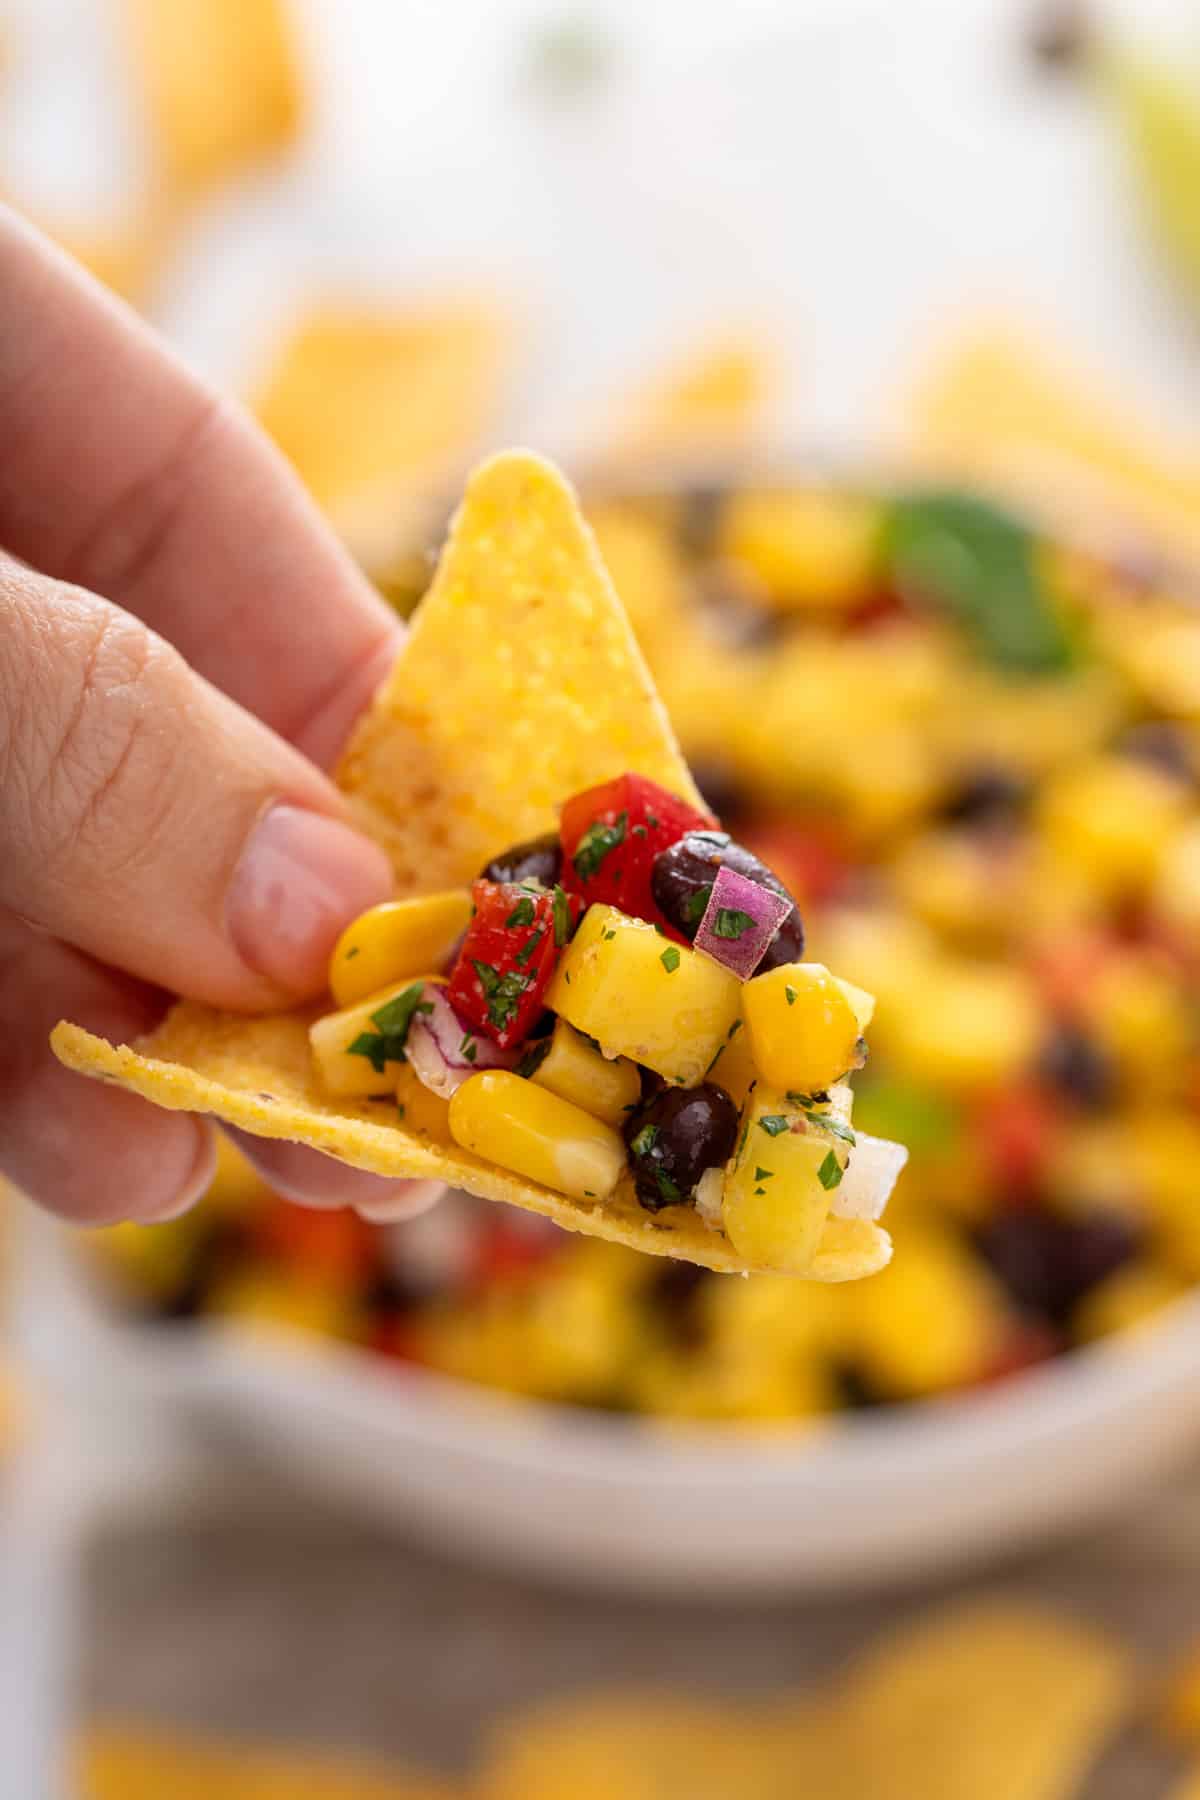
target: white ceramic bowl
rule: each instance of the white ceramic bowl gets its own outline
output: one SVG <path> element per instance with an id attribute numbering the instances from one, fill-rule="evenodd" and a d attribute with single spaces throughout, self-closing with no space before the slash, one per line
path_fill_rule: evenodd
<path id="1" fill-rule="evenodd" d="M 40 1304 L 52 1319 L 55 1375 L 165 1402 L 234 1428 L 299 1482 L 374 1518 L 404 1525 L 447 1547 L 573 1582 L 652 1589 L 770 1594 L 874 1585 L 985 1561 L 1125 1506 L 1183 1460 L 1200 1439 L 1200 1296 L 1184 1299 L 1152 1325 L 965 1397 L 839 1417 L 815 1430 L 760 1433 L 733 1428 L 674 1428 L 526 1402 L 315 1340 L 259 1335 L 212 1325 L 148 1327 L 114 1316 L 73 1257 L 59 1253 L 42 1273 Z"/>

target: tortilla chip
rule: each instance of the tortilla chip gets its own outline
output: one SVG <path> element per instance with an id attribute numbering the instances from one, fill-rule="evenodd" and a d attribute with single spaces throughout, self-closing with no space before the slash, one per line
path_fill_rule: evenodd
<path id="1" fill-rule="evenodd" d="M 305 114 L 305 93 L 286 0 L 122 0 L 136 66 L 168 186 L 182 195 L 197 195 L 289 145 L 299 134 Z"/>
<path id="2" fill-rule="evenodd" d="M 531 455 L 510 452 L 483 465 L 471 480 L 436 577 L 393 672 L 354 735 L 337 776 L 363 828 L 389 852 L 400 897 L 468 883 L 499 848 L 553 828 L 563 799 L 630 769 L 645 774 L 697 804 L 700 800 L 628 625 L 570 489 L 550 465 Z M 56 1027 L 51 1044 L 66 1066 L 125 1086 L 167 1108 L 212 1113 L 255 1134 L 305 1143 L 358 1167 L 394 1177 L 430 1178 L 542 1214 L 562 1226 L 725 1271 L 747 1267 L 690 1207 L 649 1214 L 637 1203 L 628 1174 L 609 1202 L 591 1203 L 563 1196 L 413 1132 L 387 1100 L 353 1101 L 326 1095 L 311 1071 L 307 1029 L 328 1004 L 252 1019 L 186 1001 L 175 1006 L 161 1027 L 134 1046 L 115 1046 L 66 1021 Z M 875 1271 L 891 1254 L 888 1236 L 875 1226 L 833 1220 L 817 1262 L 836 1281 Z"/>
<path id="3" fill-rule="evenodd" d="M 773 387 L 773 358 L 758 340 L 733 335 L 712 341 L 660 375 L 635 396 L 613 434 L 604 459 L 688 459 L 726 455 L 741 451 L 761 433 Z"/>
<path id="4" fill-rule="evenodd" d="M 497 311 L 477 301 L 455 301 L 401 311 L 331 298 L 314 304 L 295 322 L 254 404 L 259 418 L 358 557 L 372 573 L 413 544 L 426 494 L 449 485 L 478 445 L 496 403 L 507 333 Z"/>
<path id="5" fill-rule="evenodd" d="M 256 1747 L 219 1744 L 164 1730 L 149 1731 L 142 1727 L 100 1724 L 83 1731 L 73 1747 L 73 1793 L 81 1800 L 243 1800 L 450 1800 L 451 1788 L 433 1777 L 372 1768 L 358 1760 L 335 1760 L 321 1754 L 285 1756 Z"/>
<path id="6" fill-rule="evenodd" d="M 1101 1633 L 1034 1608 L 1003 1602 L 984 1602 L 925 1617 L 868 1652 L 851 1673 L 840 1698 L 857 1767 L 853 1792 L 881 1800 L 960 1800 L 1072 1800 L 1090 1766 L 1120 1724 L 1133 1695 L 1133 1671 L 1125 1652 Z"/>
<path id="7" fill-rule="evenodd" d="M 1172 439 L 1094 375 L 1075 366 L 1069 357 L 1009 326 L 979 329 L 936 358 L 905 408 L 893 446 L 910 472 L 913 465 L 936 478 L 978 480 L 1036 507 L 1046 505 L 1048 496 L 1066 518 L 1074 514 L 1085 530 L 1092 520 L 1122 521 L 1124 530 L 1140 531 L 1191 560 L 1200 554 L 1200 439 Z"/>
<path id="8" fill-rule="evenodd" d="M 838 1761 L 835 1745 L 816 1709 L 809 1710 L 802 1730 L 798 1711 L 782 1732 L 773 1719 L 761 1711 L 642 1691 L 573 1698 L 541 1706 L 505 1724 L 493 1736 L 476 1790 L 479 1800 L 709 1800 L 728 1800 L 740 1794 L 751 1800 L 789 1800 L 807 1794 L 833 1800 L 839 1790 L 826 1784 Z"/>

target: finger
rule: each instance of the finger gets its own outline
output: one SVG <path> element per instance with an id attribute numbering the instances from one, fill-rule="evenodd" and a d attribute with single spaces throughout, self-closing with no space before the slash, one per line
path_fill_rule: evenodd
<path id="1" fill-rule="evenodd" d="M 101 969 L 81 954 L 0 911 L 0 1170 L 30 1197 L 77 1223 L 96 1225 L 131 1219 L 146 1222 L 173 1216 L 199 1197 L 211 1179 L 214 1165 L 213 1132 L 201 1119 L 162 1110 L 123 1090 L 80 1079 L 58 1063 L 48 1045 L 49 1032 L 66 1015 L 107 1036 L 125 1040 L 150 1028 L 162 1013 L 162 997 Z"/>
<path id="2" fill-rule="evenodd" d="M 365 1216 L 372 1217 L 372 1209 L 384 1209 L 388 1218 L 411 1218 L 429 1209 L 444 1191 L 443 1184 L 425 1181 L 398 1181 L 340 1164 L 331 1158 L 302 1145 L 256 1137 L 231 1126 L 222 1127 L 274 1190 L 292 1201 L 318 1208 L 353 1206 Z"/>
<path id="3" fill-rule="evenodd" d="M 323 765 L 331 762 L 395 652 L 396 622 L 329 531 L 285 462 L 240 410 L 215 398 L 141 322 L 31 228 L 0 206 L 0 542 L 35 567 L 98 592 L 133 612 L 171 641 L 199 671 Z"/>
<path id="4" fill-rule="evenodd" d="M 312 764 L 189 669 L 173 648 L 107 601 L 40 576 L 0 556 L 0 870 L 0 903 L 105 962 L 167 988 L 224 1006 L 255 1010 L 322 989 L 332 946 L 347 921 L 391 891 L 391 871 L 383 852 L 341 822 L 342 799 Z"/>

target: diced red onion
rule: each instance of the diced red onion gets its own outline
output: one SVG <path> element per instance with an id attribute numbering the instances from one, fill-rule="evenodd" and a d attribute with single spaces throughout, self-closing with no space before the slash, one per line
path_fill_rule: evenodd
<path id="1" fill-rule="evenodd" d="M 830 1212 L 841 1218 L 874 1221 L 880 1217 L 908 1157 L 907 1149 L 899 1144 L 858 1131 L 843 1179 L 832 1195 Z"/>
<path id="2" fill-rule="evenodd" d="M 722 865 L 717 872 L 706 908 L 694 941 L 696 949 L 703 951 L 744 980 L 751 977 L 785 920 L 793 910 L 793 903 L 733 869 Z M 746 914 L 752 922 L 743 926 L 738 936 L 722 935 L 720 927 L 723 923 L 728 933 L 732 914 Z"/>
<path id="3" fill-rule="evenodd" d="M 433 1007 L 430 1013 L 415 1015 L 405 1046 L 409 1062 L 418 1078 L 435 1093 L 447 1099 L 474 1073 L 481 1069 L 512 1068 L 520 1056 L 522 1048 L 502 1049 L 492 1041 L 475 1033 L 459 1018 L 440 987 L 426 983 L 422 999 Z"/>

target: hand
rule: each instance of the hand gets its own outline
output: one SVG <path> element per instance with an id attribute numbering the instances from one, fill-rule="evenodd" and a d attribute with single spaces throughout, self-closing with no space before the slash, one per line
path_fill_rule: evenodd
<path id="1" fill-rule="evenodd" d="M 387 858 L 346 824 L 341 799 L 325 774 L 397 650 L 397 623 L 339 547 L 286 465 L 247 417 L 191 377 L 142 324 L 4 208 L 0 208 L 0 1171 L 45 1204 L 80 1222 L 165 1218 L 191 1204 L 209 1182 L 215 1153 L 210 1125 L 68 1073 L 52 1056 L 46 1038 L 61 1016 L 121 1041 L 152 1027 L 166 1006 L 165 990 L 247 1012 L 286 1006 L 323 988 L 329 951 L 345 922 L 391 890 Z M 273 1186 L 311 1204 L 428 1204 L 429 1184 L 399 1184 L 344 1167 L 300 1146 L 238 1137 Z"/>

